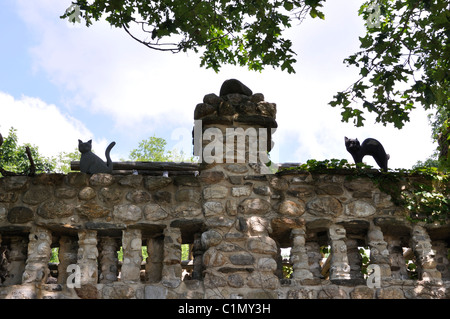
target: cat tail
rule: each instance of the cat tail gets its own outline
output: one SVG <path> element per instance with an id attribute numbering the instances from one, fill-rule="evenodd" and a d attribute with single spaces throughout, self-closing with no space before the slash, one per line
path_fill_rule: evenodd
<path id="1" fill-rule="evenodd" d="M 107 164 L 106 162 L 107 167 L 111 169 L 111 171 L 113 170 L 113 166 L 112 161 L 110 156 L 110 152 L 113 147 L 114 147 L 116 143 L 114 142 L 113 142 L 109 144 L 109 145 L 106 149 L 105 154 L 106 160 L 107 158 Z"/>

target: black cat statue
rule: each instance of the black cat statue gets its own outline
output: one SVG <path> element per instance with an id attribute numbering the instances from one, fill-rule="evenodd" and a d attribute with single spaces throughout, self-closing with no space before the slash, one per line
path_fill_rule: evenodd
<path id="1" fill-rule="evenodd" d="M 377 140 L 372 138 L 368 138 L 364 140 L 362 144 L 356 139 L 350 139 L 345 136 L 345 145 L 347 150 L 352 156 L 356 164 L 361 163 L 364 156 L 368 155 L 372 156 L 378 165 L 385 173 L 388 169 L 388 161 L 390 157 L 385 151 L 381 143 Z"/>
<path id="2" fill-rule="evenodd" d="M 113 169 L 113 164 L 110 157 L 110 151 L 115 146 L 115 142 L 110 143 L 105 152 L 105 154 L 107 161 L 106 163 L 99 157 L 91 151 L 92 147 L 92 139 L 84 143 L 79 139 L 79 144 L 78 148 L 81 153 L 80 166 L 80 171 L 84 173 L 90 174 L 101 173 L 112 173 Z"/>

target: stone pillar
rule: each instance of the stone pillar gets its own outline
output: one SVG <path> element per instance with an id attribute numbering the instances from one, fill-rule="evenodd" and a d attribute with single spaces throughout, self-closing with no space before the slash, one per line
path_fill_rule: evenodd
<path id="1" fill-rule="evenodd" d="M 309 267 L 310 272 L 312 273 L 314 278 L 321 278 L 321 269 L 320 262 L 322 258 L 322 256 L 320 252 L 320 247 L 319 243 L 315 242 L 306 242 L 306 244 L 305 245 L 308 257 Z"/>
<path id="2" fill-rule="evenodd" d="M 435 241 L 437 242 L 433 242 L 433 247 L 435 251 L 436 255 L 435 259 L 437 263 L 436 268 L 441 274 L 442 276 L 442 280 L 446 280 L 446 281 L 450 280 L 450 261 L 447 256 L 448 256 L 449 252 L 448 251 L 448 247 L 445 241 Z"/>
<path id="3" fill-rule="evenodd" d="M 117 281 L 118 273 L 118 258 L 117 251 L 119 250 L 119 246 L 116 239 L 111 237 L 102 237 L 100 240 L 100 249 L 99 253 L 100 269 L 99 283 L 111 283 Z"/>
<path id="4" fill-rule="evenodd" d="M 313 279 L 313 275 L 310 269 L 307 250 L 306 246 L 305 235 L 305 227 L 301 228 L 296 228 L 291 231 L 291 236 L 293 241 L 293 245 L 291 249 L 291 254 L 290 261 L 292 265 L 293 269 L 292 278 L 301 280 L 308 279 Z"/>
<path id="5" fill-rule="evenodd" d="M 362 266 L 362 257 L 359 251 L 358 244 L 357 240 L 353 239 L 347 239 L 346 243 L 347 249 L 348 262 L 350 267 L 350 277 L 354 284 L 364 284 L 364 277 L 362 271 L 361 272 Z"/>
<path id="6" fill-rule="evenodd" d="M 400 240 L 390 236 L 385 238 L 388 244 L 387 247 L 389 252 L 389 256 L 391 272 L 391 278 L 400 280 L 409 279 L 409 277 L 406 266 L 405 259 L 403 255 L 403 248 Z"/>
<path id="7" fill-rule="evenodd" d="M 22 276 L 24 272 L 25 268 L 26 255 L 27 247 L 27 242 L 25 238 L 21 237 L 10 237 L 10 247 L 8 255 L 7 276 L 3 284 L 6 285 L 16 285 L 22 283 Z"/>
<path id="8" fill-rule="evenodd" d="M 274 295 L 270 292 L 275 289 L 279 288 L 279 279 L 276 275 L 277 267 L 276 259 L 279 254 L 279 250 L 275 241 L 269 235 L 272 231 L 271 224 L 269 219 L 257 216 L 252 216 L 247 219 L 248 229 L 245 254 L 234 254 L 229 257 L 231 262 L 236 265 L 242 264 L 244 265 L 248 264 L 251 266 L 256 265 L 256 269 L 247 278 L 247 285 L 252 288 L 267 290 L 266 298 L 270 298 Z M 245 262 L 236 263 L 239 259 L 234 260 L 235 255 L 236 256 L 248 257 L 242 260 Z"/>
<path id="9" fill-rule="evenodd" d="M 67 270 L 67 267 L 72 264 L 77 264 L 77 257 L 78 243 L 76 239 L 71 237 L 66 236 L 62 236 L 59 241 L 60 246 L 59 247 L 59 252 L 58 256 L 59 260 L 58 271 L 58 278 L 57 282 L 60 284 L 66 284 L 68 278 L 70 274 Z"/>
<path id="10" fill-rule="evenodd" d="M 205 225 L 208 229 L 201 236 L 203 252 L 205 298 L 221 298 L 244 297 L 231 291 L 246 294 L 249 288 L 259 290 L 267 298 L 273 297 L 273 290 L 279 287 L 279 280 L 275 274 L 277 267 L 276 259 L 278 251 L 275 241 L 269 236 L 270 220 L 265 214 L 270 214 L 272 208 L 269 198 L 261 198 L 259 194 L 253 193 L 253 185 L 258 181 L 268 182 L 266 174 L 272 173 L 265 163 L 270 162 L 266 153 L 272 149 L 272 134 L 277 125 L 275 120 L 276 104 L 265 102 L 263 94 L 253 94 L 251 90 L 237 80 L 226 80 L 220 90 L 220 96 L 209 94 L 204 97 L 203 102 L 197 105 L 194 114 L 194 155 L 200 156 L 201 168 L 200 179 L 202 183 L 202 200 Z"/>
<path id="11" fill-rule="evenodd" d="M 330 252 L 331 256 L 330 265 L 330 273 L 329 277 L 331 281 L 337 283 L 341 281 L 350 279 L 350 266 L 348 260 L 347 251 L 347 247 L 345 243 L 346 237 L 346 232 L 343 226 L 336 225 L 332 225 L 328 231 L 328 235 L 330 243 Z"/>
<path id="12" fill-rule="evenodd" d="M 441 281 L 441 273 L 436 269 L 437 263 L 435 257 L 435 252 L 432 248 L 431 240 L 426 230 L 421 226 L 415 225 L 411 232 L 411 243 L 410 245 L 416 257 L 417 269 L 418 269 L 419 279 L 426 281 Z"/>
<path id="13" fill-rule="evenodd" d="M 163 264 L 164 256 L 164 238 L 160 237 L 155 238 L 151 238 L 147 239 L 147 245 L 148 257 L 146 263 L 145 271 L 146 275 L 146 281 L 150 283 L 156 283 L 161 281 L 162 275 Z"/>
<path id="14" fill-rule="evenodd" d="M 175 288 L 179 286 L 181 282 L 182 269 L 181 264 L 181 232 L 179 228 L 173 228 L 169 227 L 164 230 L 164 247 L 162 275 L 162 284 L 169 288 Z"/>
<path id="15" fill-rule="evenodd" d="M 50 231 L 41 227 L 35 226 L 29 235 L 27 258 L 25 269 L 22 279 L 22 283 L 36 283 L 41 284 L 45 283 L 50 272 L 48 266 L 49 261 L 51 257 L 51 250 L 52 236 Z"/>
<path id="16" fill-rule="evenodd" d="M 142 237 L 140 229 L 127 229 L 123 231 L 122 237 L 123 257 L 123 262 L 121 270 L 121 281 L 131 283 L 140 283 L 140 272 L 142 260 Z"/>
<path id="17" fill-rule="evenodd" d="M 368 230 L 367 239 L 368 244 L 370 248 L 370 264 L 379 265 L 381 274 L 380 275 L 381 280 L 391 279 L 391 270 L 390 265 L 389 252 L 387 248 L 387 244 L 384 240 L 383 234 L 379 226 L 376 226 L 372 223 L 371 223 Z"/>
<path id="18" fill-rule="evenodd" d="M 98 280 L 98 262 L 97 235 L 97 231 L 93 230 L 80 230 L 78 233 L 78 246 L 79 244 L 77 259 L 77 263 L 80 268 L 81 278 L 81 285 L 93 285 L 97 284 Z"/>
<path id="19" fill-rule="evenodd" d="M 204 270 L 203 262 L 203 258 L 204 250 L 201 241 L 201 234 L 197 233 L 194 236 L 194 240 L 192 252 L 193 254 L 193 266 L 192 279 L 199 280 L 203 279 L 203 268 Z"/>

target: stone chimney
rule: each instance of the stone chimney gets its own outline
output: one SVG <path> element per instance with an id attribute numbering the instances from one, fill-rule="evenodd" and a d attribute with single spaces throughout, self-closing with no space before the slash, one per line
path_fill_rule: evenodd
<path id="1" fill-rule="evenodd" d="M 272 135 L 277 128 L 276 117 L 276 104 L 264 101 L 264 96 L 260 93 L 253 94 L 249 88 L 236 79 L 225 80 L 222 85 L 219 96 L 213 93 L 205 95 L 202 102 L 195 107 L 194 118 L 195 122 L 193 133 L 194 155 L 198 156 L 203 169 L 210 169 L 217 164 L 225 164 L 225 167 L 242 171 L 246 168 L 251 172 L 258 174 L 272 173 L 268 156 L 268 152 L 273 148 Z"/>

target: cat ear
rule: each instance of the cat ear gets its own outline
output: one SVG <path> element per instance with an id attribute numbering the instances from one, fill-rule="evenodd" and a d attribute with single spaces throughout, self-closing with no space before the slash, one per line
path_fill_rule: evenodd
<path id="1" fill-rule="evenodd" d="M 82 142 L 79 138 L 78 140 L 79 144 L 82 144 Z"/>
<path id="2" fill-rule="evenodd" d="M 92 140 L 89 140 L 88 143 L 91 144 L 92 144 Z"/>
<path id="3" fill-rule="evenodd" d="M 347 140 L 348 142 L 348 138 L 346 137 L 344 137 L 346 142 Z"/>

